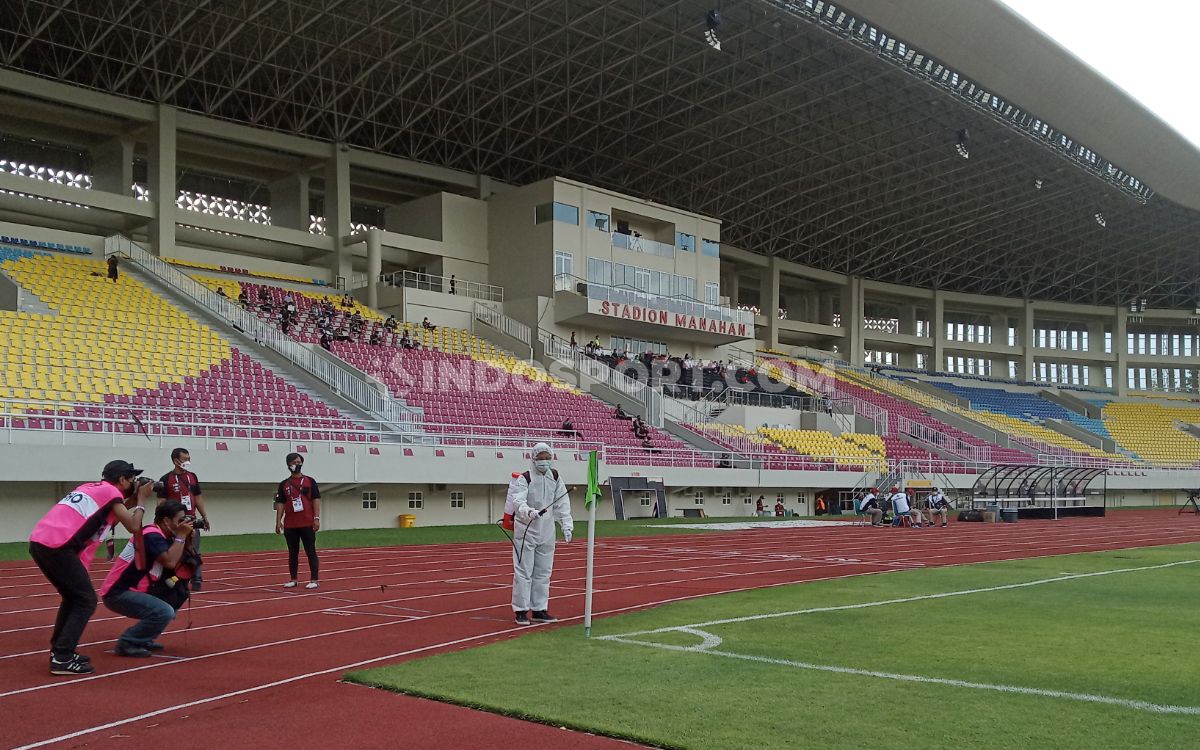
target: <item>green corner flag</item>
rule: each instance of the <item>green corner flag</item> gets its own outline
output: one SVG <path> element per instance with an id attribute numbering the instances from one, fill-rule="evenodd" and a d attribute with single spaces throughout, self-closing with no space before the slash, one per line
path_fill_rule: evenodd
<path id="1" fill-rule="evenodd" d="M 593 505 L 599 502 L 601 495 L 599 484 L 598 451 L 594 450 L 589 452 L 588 469 L 588 486 L 585 498 L 585 507 L 591 509 Z"/>

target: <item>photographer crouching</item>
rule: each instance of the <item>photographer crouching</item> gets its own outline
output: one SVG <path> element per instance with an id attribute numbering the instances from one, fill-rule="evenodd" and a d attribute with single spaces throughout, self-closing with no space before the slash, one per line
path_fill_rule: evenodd
<path id="1" fill-rule="evenodd" d="M 165 630 L 188 597 L 189 562 L 185 556 L 185 548 L 195 520 L 179 501 L 167 500 L 156 507 L 153 523 L 145 525 L 126 546 L 110 571 L 99 591 L 105 606 L 115 613 L 139 620 L 119 636 L 115 652 L 121 656 L 143 658 L 164 647 L 155 640 Z"/>

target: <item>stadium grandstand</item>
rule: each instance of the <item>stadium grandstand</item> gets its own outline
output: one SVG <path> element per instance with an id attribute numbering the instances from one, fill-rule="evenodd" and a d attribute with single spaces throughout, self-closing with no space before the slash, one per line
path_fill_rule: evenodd
<path id="1" fill-rule="evenodd" d="M 493 524 L 502 515 L 509 478 L 528 467 L 534 444 L 548 441 L 567 485 L 587 486 L 589 453 L 598 451 L 604 518 L 755 516 L 757 498 L 801 518 L 829 509 L 853 515 L 855 499 L 874 486 L 938 487 L 968 503 L 997 465 L 1102 474 L 1104 507 L 1179 505 L 1200 482 L 1200 152 L 1136 102 L 996 2 L 931 2 L 903 12 L 884 0 L 750 0 L 734 3 L 675 1 L 351 2 L 27 2 L 0 22 L 0 543 L 25 541 L 48 502 L 116 456 L 161 474 L 174 447 L 188 449 L 218 518 L 212 536 L 271 532 L 270 498 L 293 451 L 322 483 L 324 530 Z M 999 65 L 1014 45 L 1024 50 L 1022 66 Z"/>

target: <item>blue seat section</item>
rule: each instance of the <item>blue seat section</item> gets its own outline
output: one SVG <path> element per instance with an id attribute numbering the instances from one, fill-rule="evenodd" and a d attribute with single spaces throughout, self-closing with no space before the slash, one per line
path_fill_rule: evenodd
<path id="1" fill-rule="evenodd" d="M 940 382 L 931 382 L 930 384 L 950 393 L 969 400 L 972 408 L 983 410 L 1016 418 L 1038 424 L 1048 419 L 1057 419 L 1070 422 L 1105 438 L 1112 438 L 1102 420 L 1085 417 L 1032 393 L 1014 392 L 998 388 L 972 387 Z"/>
<path id="2" fill-rule="evenodd" d="M 0 263 L 7 261 L 33 257 L 37 255 L 43 255 L 43 253 L 37 253 L 31 250 L 21 248 L 0 246 Z"/>
<path id="3" fill-rule="evenodd" d="M 0 235 L 0 245 L 5 245 L 26 248 L 31 248 L 83 255 L 93 255 L 93 249 L 84 246 L 54 243 L 17 237 L 13 237 Z"/>

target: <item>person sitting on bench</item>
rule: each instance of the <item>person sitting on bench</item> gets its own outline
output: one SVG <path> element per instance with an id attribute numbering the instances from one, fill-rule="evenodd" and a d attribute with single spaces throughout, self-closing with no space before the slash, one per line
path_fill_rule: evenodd
<path id="1" fill-rule="evenodd" d="M 948 520 L 950 505 L 949 501 L 939 488 L 935 487 L 928 499 L 928 504 L 931 526 L 935 524 L 939 515 L 941 518 L 940 526 L 945 528 L 948 524 Z"/>
<path id="2" fill-rule="evenodd" d="M 616 419 L 623 420 L 631 420 L 634 418 L 624 411 L 622 405 L 618 404 L 615 409 L 614 416 Z"/>
<path id="3" fill-rule="evenodd" d="M 568 416 L 562 423 L 559 433 L 566 437 L 571 439 L 582 440 L 583 438 L 582 434 L 574 428 L 572 419 Z"/>
<path id="4" fill-rule="evenodd" d="M 891 501 L 894 517 L 892 522 L 893 526 L 902 526 L 904 517 L 909 517 L 913 526 L 917 528 L 921 527 L 921 521 L 922 517 L 920 511 L 910 506 L 906 493 L 900 490 L 898 486 L 891 487 Z"/>
<path id="5" fill-rule="evenodd" d="M 878 489 L 873 487 L 860 499 L 859 510 L 864 516 L 868 516 L 871 520 L 871 526 L 881 526 L 884 513 L 879 506 L 877 495 Z"/>

